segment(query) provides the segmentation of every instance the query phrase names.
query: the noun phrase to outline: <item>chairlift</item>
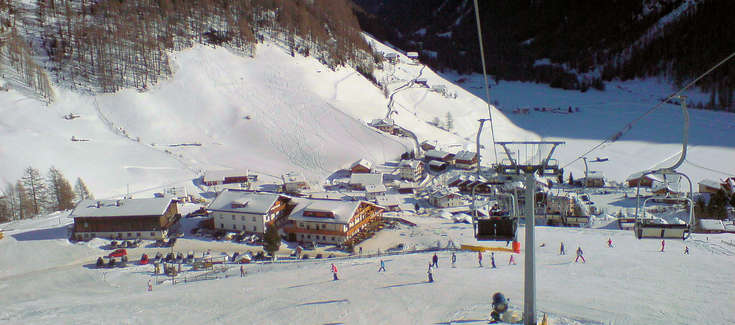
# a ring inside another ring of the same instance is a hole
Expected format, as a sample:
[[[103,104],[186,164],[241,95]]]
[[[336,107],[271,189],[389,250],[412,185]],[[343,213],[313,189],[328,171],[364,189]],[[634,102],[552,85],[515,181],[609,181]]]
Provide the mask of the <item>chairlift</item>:
[[[503,215],[499,216],[495,215],[491,215],[484,217],[479,217],[475,214],[473,221],[474,235],[477,240],[484,241],[515,241],[516,239],[518,224],[518,219],[516,209],[517,204],[515,196],[509,193],[502,193],[495,196],[505,196],[510,199],[510,215]]]
[[[666,184],[666,175],[678,175],[685,178],[689,183],[689,193],[688,197],[678,197],[656,196],[644,200],[642,214],[646,214],[645,206],[648,201],[654,199],[661,199],[681,201],[686,201],[689,205],[689,218],[685,224],[667,224],[659,222],[657,219],[640,217],[639,211],[641,210],[640,195],[640,181],[637,185],[636,198],[637,203],[635,216],[636,220],[634,227],[634,233],[638,239],[649,238],[661,239],[665,238],[686,240],[691,235],[693,224],[694,211],[693,193],[693,186],[691,180],[687,175],[675,170],[685,161],[687,149],[689,121],[689,117],[686,106],[686,96],[680,96],[683,116],[683,131],[682,150],[678,161],[671,167],[654,170],[645,172],[641,175],[641,179],[650,174],[661,174]]]
[[[691,198],[693,193],[691,180],[684,174],[675,171],[671,172],[666,171],[663,175],[672,174],[680,175],[687,179],[690,185],[689,197],[672,197],[663,195],[659,195],[647,198],[643,202],[642,207],[640,204],[640,191],[638,186],[637,199],[638,203],[636,209],[636,221],[634,225],[634,233],[638,239],[646,238],[663,239],[679,239],[686,240],[691,234],[692,222],[694,214],[693,209],[694,203]],[[646,204],[652,200],[682,201],[687,203],[689,207],[689,218],[685,224],[671,224],[661,223],[657,218],[646,218]],[[652,174],[653,172],[643,174],[643,175]],[[639,210],[643,212],[640,215],[638,212]]]

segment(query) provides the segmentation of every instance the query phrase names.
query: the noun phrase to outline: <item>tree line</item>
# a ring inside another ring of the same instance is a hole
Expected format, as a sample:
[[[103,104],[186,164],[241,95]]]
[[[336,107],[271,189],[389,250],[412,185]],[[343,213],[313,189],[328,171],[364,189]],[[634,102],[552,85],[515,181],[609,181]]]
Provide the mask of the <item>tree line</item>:
[[[62,172],[52,166],[44,178],[39,170],[29,166],[24,171],[22,178],[13,183],[7,183],[0,193],[0,222],[30,218],[42,214],[73,209],[77,200],[95,199],[81,178],[77,178],[74,188],[65,177]]]
[[[128,87],[144,90],[172,74],[167,53],[200,44],[225,46],[241,54],[254,56],[256,43],[269,40],[285,47],[293,54],[311,55],[332,68],[349,65],[371,73],[374,65],[370,47],[361,36],[359,25],[348,0],[136,0],[114,1],[72,0],[37,0],[34,5],[16,1],[0,0],[0,25],[28,39],[35,39],[33,53],[48,58],[50,75],[64,86],[96,92],[112,92]]]

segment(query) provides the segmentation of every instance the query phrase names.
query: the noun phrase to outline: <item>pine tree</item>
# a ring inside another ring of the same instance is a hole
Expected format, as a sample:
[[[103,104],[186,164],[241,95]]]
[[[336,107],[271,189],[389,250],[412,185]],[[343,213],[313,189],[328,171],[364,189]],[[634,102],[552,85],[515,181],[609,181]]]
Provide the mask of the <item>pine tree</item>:
[[[570,171],[569,178],[569,185],[574,185],[574,180],[573,175]]]
[[[265,233],[264,240],[264,248],[269,255],[273,256],[277,250],[281,247],[281,239],[275,226],[271,224],[269,224]]]
[[[30,201],[31,201],[32,207],[31,213],[36,215],[42,212],[42,208],[46,197],[46,187],[40,174],[39,170],[29,166],[29,167],[25,169],[22,181]]]
[[[82,180],[81,178],[78,178],[75,185],[74,190],[76,197],[80,200],[87,200],[89,199],[93,201],[94,197],[88,189],[86,185]]]
[[[49,209],[53,211],[59,211],[72,209],[74,205],[74,199],[75,195],[70,184],[60,171],[52,166],[49,170],[48,177],[47,175],[49,202]]]
[[[452,116],[450,112],[447,112],[446,117],[446,126],[448,131],[450,131],[452,130],[454,126],[453,124],[453,120]]]

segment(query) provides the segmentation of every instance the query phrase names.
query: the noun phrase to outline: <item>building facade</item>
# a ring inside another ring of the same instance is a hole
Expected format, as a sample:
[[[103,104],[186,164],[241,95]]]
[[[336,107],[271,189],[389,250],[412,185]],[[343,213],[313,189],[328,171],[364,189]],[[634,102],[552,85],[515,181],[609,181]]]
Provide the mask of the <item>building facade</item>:
[[[383,208],[369,202],[361,201],[324,200],[306,199],[299,199],[296,207],[289,217],[290,223],[284,230],[290,237],[300,242],[312,242],[324,244],[343,244],[362,231],[372,222],[382,218]]]
[[[126,239],[150,239],[155,240],[167,238],[169,228],[180,218],[176,201],[170,198],[147,198],[142,199],[98,200],[84,200],[79,202],[71,214],[74,220],[73,232],[72,237],[77,240],[89,240],[95,238]]]
[[[402,160],[399,165],[400,173],[401,178],[406,180],[415,181],[422,179],[424,175],[424,162],[417,160]]]
[[[279,219],[286,218],[288,203],[292,200],[288,197],[280,194],[253,192],[233,189],[229,189],[220,193],[208,207],[215,229],[229,231],[243,231],[247,233],[255,233],[264,234],[267,225],[275,223]]]

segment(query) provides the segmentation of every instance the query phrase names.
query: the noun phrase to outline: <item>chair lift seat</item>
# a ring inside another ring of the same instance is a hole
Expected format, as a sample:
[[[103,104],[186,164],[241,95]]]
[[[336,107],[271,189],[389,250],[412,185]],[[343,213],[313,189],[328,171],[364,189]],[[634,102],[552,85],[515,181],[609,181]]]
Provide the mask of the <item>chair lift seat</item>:
[[[475,235],[477,240],[494,241],[514,241],[516,238],[516,233],[518,222],[518,218],[502,217],[496,217],[492,218],[476,219],[477,227]]]

